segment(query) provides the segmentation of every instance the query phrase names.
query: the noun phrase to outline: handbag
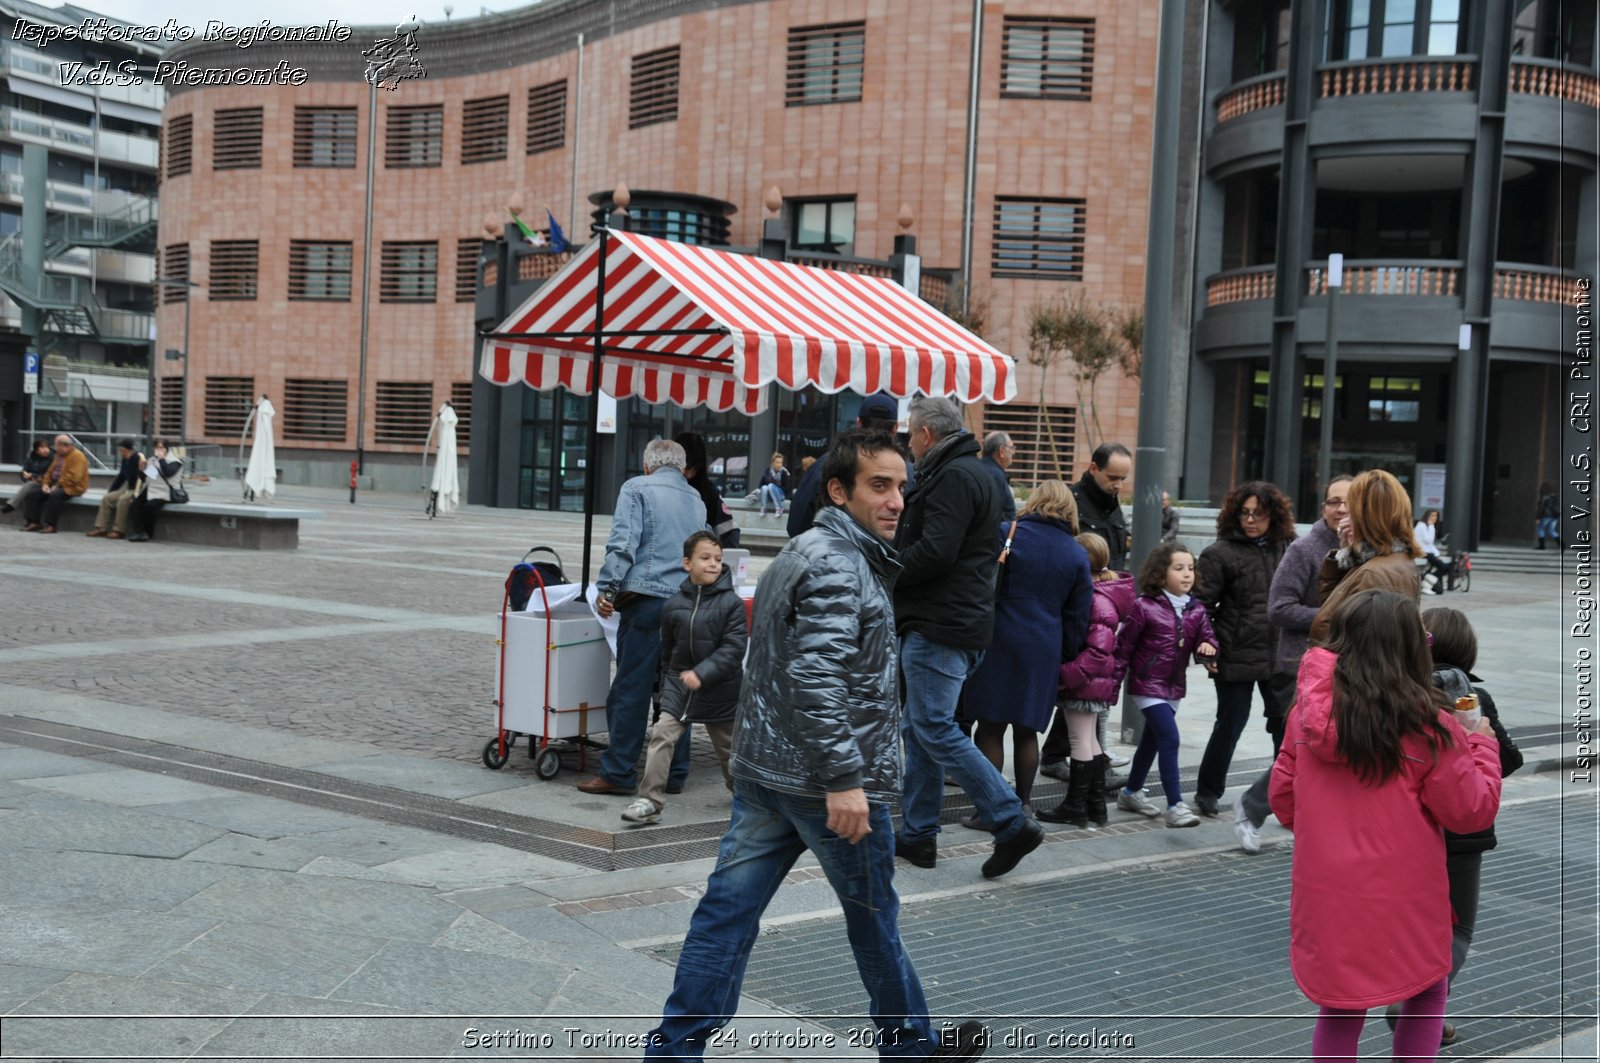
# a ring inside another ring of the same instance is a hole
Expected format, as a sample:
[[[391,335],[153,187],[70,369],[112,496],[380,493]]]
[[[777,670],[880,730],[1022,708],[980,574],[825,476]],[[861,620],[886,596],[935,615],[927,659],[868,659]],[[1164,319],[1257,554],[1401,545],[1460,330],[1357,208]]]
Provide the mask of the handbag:
[[[187,491],[181,486],[181,476],[179,484],[175,485],[163,474],[161,478],[169,489],[169,504],[184,504],[190,502],[190,497]]]

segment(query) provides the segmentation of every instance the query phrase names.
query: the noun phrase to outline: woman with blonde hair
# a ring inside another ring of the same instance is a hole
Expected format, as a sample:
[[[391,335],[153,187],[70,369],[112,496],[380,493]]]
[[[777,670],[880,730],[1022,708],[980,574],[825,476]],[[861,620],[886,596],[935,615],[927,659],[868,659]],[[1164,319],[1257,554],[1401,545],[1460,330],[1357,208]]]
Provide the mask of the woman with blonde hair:
[[[1004,762],[1004,738],[1007,727],[1012,728],[1012,757],[1017,797],[1031,812],[1030,799],[1039,759],[1038,732],[1048,726],[1054,712],[1060,663],[1077,655],[1083,645],[1089,622],[1092,584],[1088,555],[1076,539],[1078,513],[1073,495],[1062,480],[1047,480],[1036,487],[1014,521],[1001,525],[1002,548],[993,640],[980,665],[963,688],[963,717],[977,722],[976,744],[997,770]]]
[[[1323,604],[1309,634],[1313,646],[1326,640],[1329,616],[1340,603],[1362,590],[1381,589],[1395,592],[1419,602],[1421,586],[1414,560],[1423,555],[1413,534],[1411,497],[1394,476],[1383,470],[1370,470],[1357,475],[1348,486],[1346,516],[1338,523],[1339,546],[1324,559],[1317,581]]]

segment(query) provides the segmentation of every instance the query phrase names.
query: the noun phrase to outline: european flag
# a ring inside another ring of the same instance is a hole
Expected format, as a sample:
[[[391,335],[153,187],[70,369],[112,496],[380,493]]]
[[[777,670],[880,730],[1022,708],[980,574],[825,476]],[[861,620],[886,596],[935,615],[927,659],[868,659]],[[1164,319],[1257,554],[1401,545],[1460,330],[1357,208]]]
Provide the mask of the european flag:
[[[550,251],[558,253],[568,249],[569,243],[557,221],[553,218],[553,213],[547,208],[547,218],[549,222],[550,236]]]

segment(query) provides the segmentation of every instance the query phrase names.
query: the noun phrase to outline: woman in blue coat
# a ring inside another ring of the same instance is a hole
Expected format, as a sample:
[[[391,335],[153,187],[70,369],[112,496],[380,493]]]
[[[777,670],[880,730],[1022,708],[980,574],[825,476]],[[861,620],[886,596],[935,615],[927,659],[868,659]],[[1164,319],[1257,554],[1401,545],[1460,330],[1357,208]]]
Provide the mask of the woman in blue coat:
[[[1090,619],[1092,583],[1087,553],[1075,540],[1078,518],[1074,496],[1061,480],[1047,480],[1034,489],[1015,522],[1002,525],[1002,538],[1010,537],[1000,567],[993,642],[963,690],[962,716],[977,723],[975,739],[979,748],[997,769],[1003,765],[1005,729],[1012,728],[1012,756],[1017,796],[1031,814],[1031,791],[1039,761],[1038,732],[1048,727],[1053,716],[1061,663],[1076,656],[1082,647]]]

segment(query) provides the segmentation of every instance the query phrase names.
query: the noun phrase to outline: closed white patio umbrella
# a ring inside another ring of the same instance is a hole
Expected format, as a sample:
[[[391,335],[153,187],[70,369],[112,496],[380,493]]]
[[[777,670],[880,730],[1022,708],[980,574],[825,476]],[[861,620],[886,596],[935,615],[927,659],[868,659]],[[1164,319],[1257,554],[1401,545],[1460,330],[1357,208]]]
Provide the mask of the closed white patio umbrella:
[[[264,394],[252,413],[251,418],[255,423],[255,437],[250,453],[244,479],[245,500],[270,498],[275,492],[276,481],[275,448],[273,431],[275,408]],[[250,429],[247,420],[246,435]]]
[[[438,444],[430,487],[431,492],[429,510],[430,516],[453,511],[460,506],[459,474],[457,460],[457,430],[458,416],[449,402],[444,402],[440,409],[430,436],[437,432]]]

